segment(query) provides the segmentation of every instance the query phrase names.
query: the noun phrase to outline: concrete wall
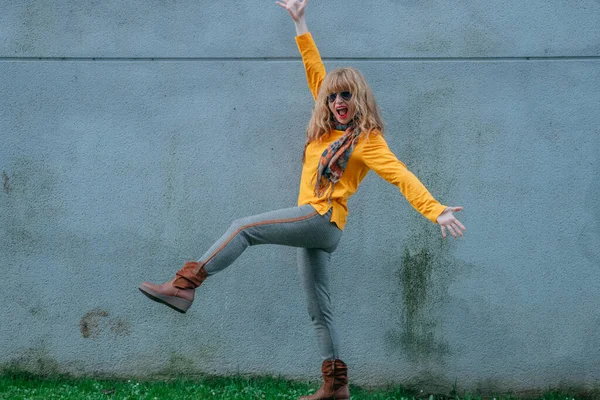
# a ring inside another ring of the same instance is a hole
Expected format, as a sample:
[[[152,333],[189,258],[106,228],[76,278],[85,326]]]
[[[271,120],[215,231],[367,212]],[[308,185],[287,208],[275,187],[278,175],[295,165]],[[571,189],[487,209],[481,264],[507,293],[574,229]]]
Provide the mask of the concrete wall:
[[[304,130],[313,106],[293,38],[295,29],[288,15],[271,1],[233,2],[193,1],[4,1],[0,18],[0,165],[3,183],[0,193],[0,266],[4,284],[0,296],[0,365],[35,371],[118,376],[191,373],[230,374],[235,373],[274,374],[301,379],[318,376],[319,357],[296,274],[294,249],[267,246],[250,249],[230,268],[206,282],[187,316],[148,301],[135,288],[142,280],[165,281],[187,260],[199,257],[236,217],[295,204]],[[365,73],[383,110],[389,145],[442,203],[466,207],[460,217],[469,230],[463,240],[442,240],[438,228],[413,211],[396,189],[371,173],[350,202],[350,221],[332,265],[333,297],[352,382],[363,384],[396,382],[449,391],[456,378],[460,389],[524,389],[561,385],[592,386],[600,377],[600,86],[600,1],[315,1],[308,8],[308,22],[329,68],[351,64]]]

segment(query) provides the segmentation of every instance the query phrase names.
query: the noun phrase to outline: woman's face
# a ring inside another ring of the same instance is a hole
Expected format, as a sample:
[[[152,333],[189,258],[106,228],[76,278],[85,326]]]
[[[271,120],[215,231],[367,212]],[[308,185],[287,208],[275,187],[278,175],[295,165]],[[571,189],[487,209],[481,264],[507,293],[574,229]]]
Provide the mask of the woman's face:
[[[328,95],[327,99],[329,108],[331,112],[334,116],[337,122],[343,125],[347,125],[354,118],[355,110],[354,101],[352,93],[348,91],[343,91],[339,93],[332,93]]]

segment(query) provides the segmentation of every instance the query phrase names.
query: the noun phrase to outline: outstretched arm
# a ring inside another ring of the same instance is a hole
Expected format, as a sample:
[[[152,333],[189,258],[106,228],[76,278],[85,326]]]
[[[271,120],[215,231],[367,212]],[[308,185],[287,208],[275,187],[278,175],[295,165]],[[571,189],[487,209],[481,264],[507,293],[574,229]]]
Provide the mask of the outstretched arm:
[[[436,222],[440,225],[442,236],[446,238],[446,228],[453,237],[462,236],[465,228],[460,221],[453,216],[453,212],[462,210],[462,207],[448,207],[441,204],[434,198],[416,176],[410,172],[402,162],[392,153],[383,137],[378,133],[369,135],[365,141],[363,151],[363,160],[367,166],[384,179],[398,187],[402,193],[413,207],[432,222]]]
[[[299,1],[301,0],[282,0],[276,2],[276,4],[287,10],[293,19],[295,23],[297,35],[298,36],[308,32],[307,25],[305,19],[305,8],[308,0]]]

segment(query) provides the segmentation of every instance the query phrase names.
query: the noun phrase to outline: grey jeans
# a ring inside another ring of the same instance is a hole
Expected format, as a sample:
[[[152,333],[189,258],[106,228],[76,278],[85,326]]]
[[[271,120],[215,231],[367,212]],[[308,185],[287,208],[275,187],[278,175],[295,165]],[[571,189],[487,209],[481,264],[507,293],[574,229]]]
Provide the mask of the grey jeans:
[[[298,247],[297,260],[301,283],[306,295],[308,310],[316,331],[318,343],[323,359],[339,359],[339,342],[333,319],[333,313],[329,292],[328,268],[331,260],[331,254],[336,248],[343,233],[334,223],[330,222],[331,210],[322,216],[310,205],[296,207],[278,210],[239,219],[233,222],[227,231],[199,260],[204,266],[209,276],[221,271],[235,261],[248,246],[263,244],[275,244]]]

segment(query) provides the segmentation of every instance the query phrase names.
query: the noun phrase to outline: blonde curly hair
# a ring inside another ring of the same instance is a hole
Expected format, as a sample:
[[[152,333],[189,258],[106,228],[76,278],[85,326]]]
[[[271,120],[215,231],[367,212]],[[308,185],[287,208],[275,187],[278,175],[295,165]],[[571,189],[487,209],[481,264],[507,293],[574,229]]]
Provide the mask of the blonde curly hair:
[[[312,115],[306,131],[306,146],[315,140],[319,141],[326,134],[335,129],[336,120],[329,108],[327,96],[331,93],[338,93],[344,91],[352,92],[352,98],[348,101],[354,103],[355,113],[352,124],[361,130],[362,134],[367,135],[375,130],[383,134],[384,128],[380,110],[377,104],[373,93],[362,74],[357,69],[350,67],[333,69],[326,76],[322,82],[312,111]]]

